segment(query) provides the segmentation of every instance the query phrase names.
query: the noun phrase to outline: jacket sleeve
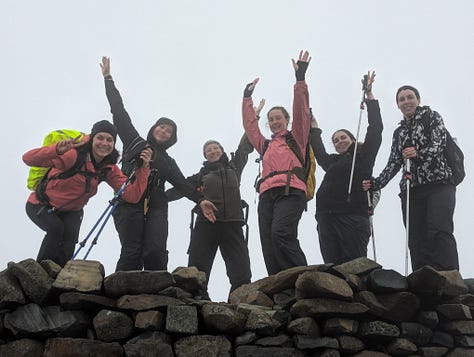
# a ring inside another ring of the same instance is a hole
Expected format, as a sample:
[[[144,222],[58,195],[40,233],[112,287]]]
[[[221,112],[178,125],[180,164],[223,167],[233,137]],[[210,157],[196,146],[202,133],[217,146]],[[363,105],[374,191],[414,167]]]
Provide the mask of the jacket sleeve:
[[[311,116],[309,106],[309,96],[308,89],[307,85],[305,81],[297,81],[294,86],[293,115],[293,120],[291,128],[292,128],[291,132],[296,141],[299,146],[300,151],[304,156],[306,153],[306,147],[308,140],[310,129],[310,122]]]
[[[141,167],[136,170],[135,175],[135,179],[132,183],[131,181],[122,193],[122,198],[126,201],[130,203],[138,203],[143,195],[146,189],[148,180],[149,172],[150,172],[148,167]],[[123,184],[127,181],[127,177],[120,169],[117,165],[112,165],[109,173],[107,174],[106,181],[114,190],[116,193],[122,188]]]
[[[242,104],[242,113],[243,123],[244,129],[249,141],[259,154],[262,154],[265,138],[262,134],[259,128],[257,116],[253,107],[253,102],[251,97],[244,97]]]
[[[438,112],[430,110],[423,115],[429,117],[423,121],[428,123],[427,134],[426,136],[430,139],[427,144],[422,147],[417,148],[417,162],[427,162],[431,160],[433,156],[438,156],[442,155],[445,149],[446,145],[446,130],[441,116]]]
[[[127,111],[125,110],[122,98],[111,77],[107,77],[105,80],[105,84],[106,94],[113,116],[113,123],[116,127],[120,138],[124,146],[124,150],[135,140],[140,137],[138,132],[133,125],[130,117]]]
[[[170,173],[167,179],[182,195],[182,196],[186,197],[195,203],[199,203],[203,199],[203,195],[197,191],[197,186],[194,186],[189,182],[186,179],[179,168],[174,159],[170,159]]]
[[[237,177],[239,182],[240,182],[242,172],[248,160],[248,155],[252,152],[254,148],[250,142],[246,134],[244,133],[241,139],[238,147],[233,157],[232,162],[236,170]]]
[[[57,143],[54,144],[30,150],[24,154],[23,154],[22,158],[25,164],[29,166],[45,167],[47,168],[52,167],[62,171],[65,171],[72,167],[75,163],[77,158],[77,150],[70,150],[65,153],[61,155],[57,155],[56,149]]]
[[[175,201],[180,199],[185,196],[184,195],[177,187],[173,187],[169,189],[168,188],[165,193],[169,202]],[[199,174],[196,174],[186,178],[186,182],[192,187],[194,188],[198,188],[199,186],[198,178]]]
[[[312,147],[315,157],[317,164],[322,167],[324,171],[327,171],[332,161],[331,155],[327,153],[324,145],[321,138],[322,130],[319,128],[311,128],[310,133],[310,143]]]
[[[380,147],[382,140],[382,136],[383,126],[378,100],[367,100],[368,122],[369,124],[367,128],[367,132],[364,141],[364,158],[367,164],[367,167],[372,171],[378,151]]]
[[[403,158],[400,146],[399,128],[394,131],[392,139],[392,144],[389,158],[387,163],[385,167],[380,174],[374,181],[372,189],[375,190],[379,190],[386,186],[391,179],[398,173],[403,164]]]

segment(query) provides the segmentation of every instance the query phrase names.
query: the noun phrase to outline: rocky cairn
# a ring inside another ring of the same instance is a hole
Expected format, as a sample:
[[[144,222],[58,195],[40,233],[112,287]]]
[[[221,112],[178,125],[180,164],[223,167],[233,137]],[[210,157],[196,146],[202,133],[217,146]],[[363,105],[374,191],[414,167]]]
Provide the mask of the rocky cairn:
[[[8,268],[0,273],[0,356],[63,356],[128,356],[245,357],[356,356],[360,357],[405,356],[474,356],[474,279],[463,279],[458,271],[438,271],[425,267],[405,277],[392,270],[386,270],[370,259],[360,258],[338,266],[326,264],[293,268],[240,287],[231,294],[228,302],[212,302],[207,299],[205,274],[193,268],[178,268],[171,273],[164,271],[143,271],[117,272],[106,277],[101,262],[78,260],[71,261],[62,269],[51,261],[37,262],[31,259],[8,264]]]

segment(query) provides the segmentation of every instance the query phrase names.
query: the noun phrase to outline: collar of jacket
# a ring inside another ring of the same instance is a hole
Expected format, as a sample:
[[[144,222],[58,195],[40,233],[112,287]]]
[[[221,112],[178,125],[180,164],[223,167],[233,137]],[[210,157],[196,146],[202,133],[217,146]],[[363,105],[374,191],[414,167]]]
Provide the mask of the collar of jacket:
[[[287,135],[289,131],[285,129],[286,130],[282,130],[276,133],[271,135],[271,139],[273,140],[278,137],[282,136],[283,137]]]
[[[219,165],[225,165],[229,163],[229,160],[227,155],[224,151],[221,157],[220,157],[218,161],[213,162],[205,161],[203,164],[205,170],[209,170],[209,171],[217,169]]]
[[[410,118],[408,119],[404,117],[400,123],[399,124],[403,126],[405,126],[409,124],[411,122],[415,122],[420,120],[426,113],[430,113],[431,112],[431,108],[428,106],[418,106],[415,111],[414,115]]]

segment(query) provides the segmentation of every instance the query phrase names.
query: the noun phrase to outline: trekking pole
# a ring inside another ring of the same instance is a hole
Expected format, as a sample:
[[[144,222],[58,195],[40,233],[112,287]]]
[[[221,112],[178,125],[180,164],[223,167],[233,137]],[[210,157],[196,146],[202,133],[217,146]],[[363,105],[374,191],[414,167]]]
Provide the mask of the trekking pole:
[[[409,275],[408,274],[408,266],[409,244],[409,221],[410,207],[409,203],[410,197],[410,160],[408,157],[406,160],[406,174],[405,172],[406,178],[406,215],[405,226],[406,230],[405,253],[405,276]]]
[[[362,115],[365,108],[364,100],[365,98],[365,94],[367,90],[368,76],[364,74],[364,78],[362,88],[362,96],[360,104],[360,110],[357,129],[353,155],[350,176],[348,190],[348,195],[347,200],[349,203],[350,199],[351,191],[354,173],[357,150],[358,145],[357,145],[359,138]]]
[[[98,232],[91,243],[91,244],[83,259],[86,260],[93,246],[97,244],[98,239],[108,220],[116,208],[119,202],[119,199],[130,182],[135,174],[135,168],[127,179],[122,185],[120,189],[116,192],[114,196],[109,202],[109,204],[101,215],[98,220],[94,225],[84,240],[79,243],[80,247],[77,249],[72,258],[74,260],[77,256],[82,248],[84,247],[91,236],[102,220],[105,218]]]
[[[370,191],[367,191],[368,206],[370,230],[372,240],[372,244],[374,261],[377,262],[376,252],[375,235],[373,221],[374,210],[374,206],[371,198]]]

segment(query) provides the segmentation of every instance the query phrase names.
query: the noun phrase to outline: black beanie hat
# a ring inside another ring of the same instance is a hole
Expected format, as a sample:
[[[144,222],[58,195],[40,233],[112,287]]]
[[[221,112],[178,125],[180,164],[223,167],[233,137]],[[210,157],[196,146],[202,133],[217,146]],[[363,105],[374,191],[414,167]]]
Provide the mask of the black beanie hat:
[[[211,140],[206,141],[203,146],[203,154],[206,159],[205,151],[206,147],[211,144],[215,144],[219,146],[222,152],[223,153],[224,153],[224,149],[220,143],[218,141],[214,140],[211,139]]]
[[[101,120],[103,121],[96,122],[93,126],[90,135],[91,141],[95,135],[100,132],[102,132],[109,133],[113,138],[115,143],[116,141],[117,134],[117,130],[116,128],[113,124],[106,120]]]

